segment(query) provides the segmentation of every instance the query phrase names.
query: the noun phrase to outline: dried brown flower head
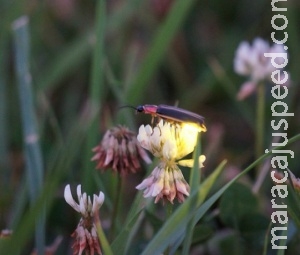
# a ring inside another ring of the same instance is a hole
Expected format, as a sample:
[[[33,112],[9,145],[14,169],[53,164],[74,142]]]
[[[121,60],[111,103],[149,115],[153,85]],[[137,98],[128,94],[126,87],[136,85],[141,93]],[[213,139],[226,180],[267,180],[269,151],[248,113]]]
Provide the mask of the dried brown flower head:
[[[94,157],[90,160],[98,162],[97,163],[96,169],[114,169],[112,170],[121,174],[121,175],[125,175],[131,172],[134,173],[138,171],[141,167],[140,160],[143,159],[147,164],[151,163],[151,161],[144,149],[140,146],[136,138],[136,135],[132,132],[126,127],[122,126],[118,126],[107,130],[100,144],[92,150],[95,152]]]

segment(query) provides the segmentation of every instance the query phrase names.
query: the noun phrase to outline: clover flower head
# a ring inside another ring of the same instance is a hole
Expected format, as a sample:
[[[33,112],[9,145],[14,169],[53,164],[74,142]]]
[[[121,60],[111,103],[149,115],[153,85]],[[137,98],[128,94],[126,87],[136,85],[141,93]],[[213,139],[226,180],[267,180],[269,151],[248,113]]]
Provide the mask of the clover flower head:
[[[191,167],[193,164],[193,159],[180,160],[184,157],[192,152],[196,146],[199,129],[198,127],[188,124],[173,124],[161,120],[154,129],[149,125],[146,126],[142,125],[139,129],[139,133],[137,138],[142,147],[150,151],[154,156],[159,158],[160,162],[149,176],[140,184],[136,188],[140,190],[144,190],[144,197],[155,197],[155,203],[161,199],[170,201],[172,203],[175,198],[177,198],[179,202],[183,202],[185,198],[184,196],[189,196],[189,186],[178,166],[179,165]],[[199,158],[199,164],[202,168],[205,158],[202,154]]]
[[[126,175],[130,172],[135,173],[140,169],[141,165],[140,162],[142,158],[147,164],[151,163],[151,161],[144,149],[141,147],[137,141],[135,134],[127,128],[123,126],[118,126],[111,129],[107,130],[100,144],[92,150],[96,153],[92,159],[92,160],[97,162],[96,169],[108,169],[110,168],[122,175]]]
[[[144,190],[144,197],[155,197],[155,204],[162,198],[171,202],[171,204],[176,197],[179,202],[184,202],[184,196],[189,196],[189,189],[190,189],[188,184],[185,180],[183,176],[181,171],[176,164],[172,165],[168,164],[165,162],[161,162],[153,171],[150,176],[146,178],[143,182],[136,187],[136,188],[140,190]]]
[[[4,239],[9,238],[12,236],[13,232],[12,230],[8,229],[2,229],[0,232],[0,239]]]
[[[70,185],[66,185],[64,192],[64,197],[67,203],[75,210],[81,214],[81,218],[78,225],[76,229],[71,236],[74,238],[73,250],[73,254],[81,255],[85,249],[87,251],[92,255],[96,253],[98,254],[102,254],[96,228],[94,221],[94,217],[98,212],[99,208],[100,208],[104,201],[104,195],[101,191],[98,195],[93,195],[93,202],[91,198],[85,193],[82,194],[81,189],[81,185],[77,185],[77,191],[78,203],[74,200],[70,189]]]
[[[264,56],[265,53],[287,53],[283,45],[275,44],[271,46],[268,42],[260,38],[255,38],[252,45],[245,41],[241,42],[236,51],[234,62],[234,69],[237,74],[248,76],[250,80],[242,85],[237,97],[241,100],[247,97],[255,91],[258,82],[266,80],[270,80],[272,72],[276,70],[276,69],[271,62],[271,58]],[[280,58],[275,60],[277,64],[282,64],[284,60]]]
[[[199,129],[195,126],[191,124],[172,124],[168,122],[161,120],[157,125],[157,126],[153,128],[149,125],[146,126],[142,125],[139,129],[139,133],[137,138],[143,148],[150,151],[154,156],[162,159],[165,161],[175,161],[182,158],[192,152],[196,146]]]
[[[260,38],[256,38],[253,42],[252,46],[247,42],[241,42],[237,49],[234,61],[234,68],[237,74],[243,75],[250,76],[251,80],[256,81],[264,80],[270,77],[271,73],[276,69],[272,64],[270,58],[264,56],[265,53],[284,53],[286,52],[283,45],[275,44],[270,47],[269,43]]]

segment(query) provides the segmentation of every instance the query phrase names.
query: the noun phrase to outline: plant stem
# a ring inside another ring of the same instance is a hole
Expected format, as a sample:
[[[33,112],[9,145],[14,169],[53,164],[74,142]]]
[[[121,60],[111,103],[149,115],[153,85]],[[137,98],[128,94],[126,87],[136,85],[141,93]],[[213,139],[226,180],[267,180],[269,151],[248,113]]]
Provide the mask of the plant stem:
[[[166,212],[166,221],[171,217],[173,210],[173,205],[171,203],[167,203]],[[171,245],[169,245],[166,250],[166,255],[169,255],[171,252]]]
[[[265,119],[265,87],[263,82],[259,82],[257,86],[257,102],[256,121],[256,146],[255,151],[256,155],[256,159],[260,157],[263,153],[264,139]],[[257,166],[257,172],[260,168],[260,165]]]
[[[115,230],[116,226],[115,228],[118,213],[120,205],[121,196],[122,192],[122,179],[120,175],[118,173],[117,186],[117,192],[116,197],[114,203],[112,217],[111,229],[110,236],[110,240],[112,240],[114,236]]]

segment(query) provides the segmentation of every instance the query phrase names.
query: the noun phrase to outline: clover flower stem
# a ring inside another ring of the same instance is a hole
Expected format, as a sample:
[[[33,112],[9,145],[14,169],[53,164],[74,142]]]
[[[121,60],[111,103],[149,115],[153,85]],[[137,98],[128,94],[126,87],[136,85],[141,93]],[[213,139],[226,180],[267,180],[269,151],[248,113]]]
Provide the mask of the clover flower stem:
[[[197,189],[201,180],[201,172],[198,159],[201,154],[201,133],[198,133],[197,137],[197,141],[193,154],[193,158],[194,162],[193,166],[190,171],[190,177],[189,182],[191,190],[191,192]]]
[[[191,190],[191,194],[193,191],[197,190],[201,181],[201,171],[199,165],[199,161],[197,160],[201,154],[201,135],[202,134],[198,133],[197,140],[197,144],[196,144],[193,157],[194,161],[193,167],[191,169],[190,174],[190,178],[189,182]],[[182,255],[188,255],[191,247],[194,230],[193,220],[194,216],[188,224],[186,230],[186,234],[183,242]]]
[[[98,210],[94,215],[94,220],[97,231],[99,242],[100,243],[105,255],[113,255],[113,253],[110,246],[108,241],[106,237],[100,222],[99,214]]]
[[[265,87],[263,82],[259,82],[257,86],[257,103],[256,122],[256,140],[255,138],[256,144],[255,152],[256,154],[256,158],[258,158],[263,154],[263,150],[264,142],[263,144],[264,138],[265,118]],[[260,165],[258,165],[256,169],[257,169],[257,174],[260,168]]]
[[[166,221],[170,218],[173,212],[173,204],[169,203],[167,203],[166,208]],[[172,254],[171,253],[171,244],[167,247],[166,251],[166,255]]]
[[[122,179],[121,175],[116,175],[118,176],[117,181],[117,192],[114,203],[113,207],[112,218],[111,226],[110,230],[109,239],[112,240],[113,240],[115,232],[117,216],[118,216],[118,212],[120,207],[121,198],[122,190]]]

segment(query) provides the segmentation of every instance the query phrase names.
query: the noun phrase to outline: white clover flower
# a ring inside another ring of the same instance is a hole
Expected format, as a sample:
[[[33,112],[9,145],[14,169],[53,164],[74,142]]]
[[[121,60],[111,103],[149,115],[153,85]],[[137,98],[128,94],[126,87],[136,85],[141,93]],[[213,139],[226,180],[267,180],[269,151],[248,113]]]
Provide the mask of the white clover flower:
[[[94,194],[93,197],[93,203],[91,200],[90,196],[89,196],[85,193],[82,194],[81,189],[81,185],[77,185],[77,195],[79,203],[78,202],[77,204],[73,198],[71,191],[69,183],[65,188],[64,193],[64,197],[67,203],[71,206],[84,217],[93,217],[94,213],[98,211],[104,201],[104,194],[100,191],[98,196]]]
[[[85,193],[82,194],[81,189],[81,185],[77,185],[77,191],[78,203],[74,200],[71,191],[69,183],[65,188],[64,193],[64,197],[67,203],[75,210],[80,213],[82,217],[79,222],[78,226],[71,236],[75,239],[72,247],[73,249],[73,254],[81,255],[85,249],[89,254],[94,255],[96,251],[96,253],[101,255],[102,254],[95,224],[94,223],[94,217],[98,212],[100,208],[104,201],[104,195],[100,190],[99,195],[93,195],[93,203],[90,197]]]
[[[255,81],[259,81],[269,79],[271,74],[276,68],[272,64],[270,58],[264,56],[264,53],[285,53],[284,47],[283,45],[275,44],[272,46],[269,45],[269,43],[260,38],[256,38],[253,42],[252,46],[247,42],[241,42],[237,50],[234,61],[234,70],[239,74],[243,75],[250,76],[251,80]],[[277,61],[283,61],[282,59]],[[283,64],[278,62],[277,64]]]
[[[260,38],[255,38],[252,45],[247,42],[241,42],[236,51],[234,62],[234,69],[237,74],[248,76],[250,80],[242,85],[241,89],[236,97],[241,100],[247,97],[255,91],[257,83],[264,80],[270,80],[272,72],[276,70],[276,67],[273,66],[271,62],[271,58],[264,56],[265,53],[287,53],[283,45],[275,44],[271,46],[264,40]],[[275,60],[277,64],[283,64],[283,59],[279,58]]]
[[[182,123],[172,124],[161,120],[154,129],[149,125],[145,126],[143,125],[139,128],[139,132],[137,139],[140,143],[142,147],[148,150],[156,157],[160,158],[160,163],[146,179],[140,184],[136,188],[140,190],[144,190],[144,197],[155,197],[155,203],[161,199],[166,200],[166,199],[173,203],[174,198],[177,198],[179,202],[184,202],[184,196],[189,196],[189,185],[185,180],[178,166],[179,165],[191,167],[194,163],[192,159],[180,160],[184,157],[194,151],[197,141],[199,130],[199,128],[193,125]],[[206,156],[202,155],[199,158],[199,166],[203,167],[202,163],[204,162]]]
[[[196,146],[199,129],[191,124],[172,124],[168,122],[161,120],[156,127],[153,128],[149,125],[146,126],[142,125],[139,129],[139,133],[137,138],[143,148],[150,151],[154,156],[162,159],[168,161],[175,161],[182,158],[192,152]]]

